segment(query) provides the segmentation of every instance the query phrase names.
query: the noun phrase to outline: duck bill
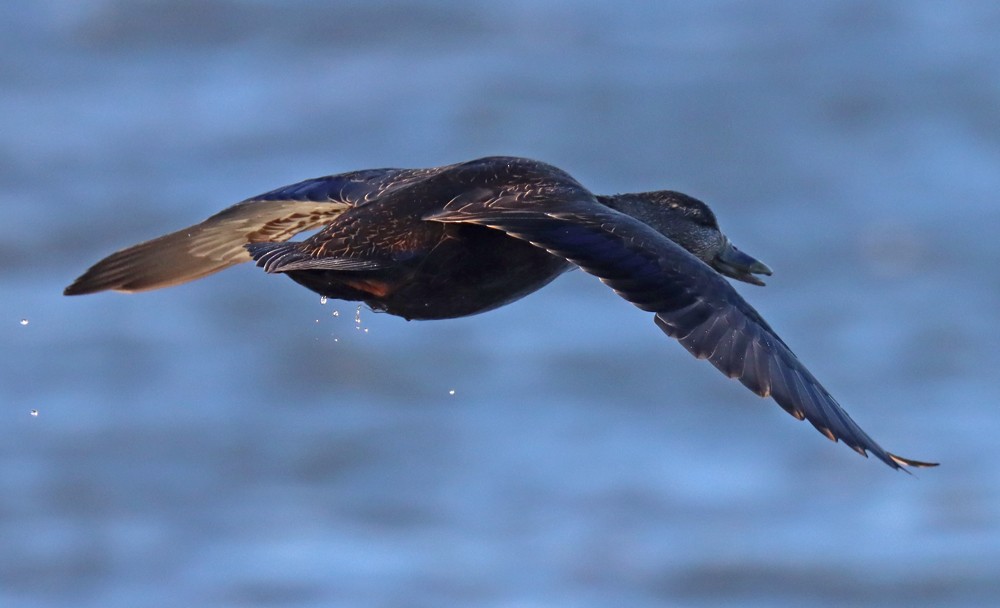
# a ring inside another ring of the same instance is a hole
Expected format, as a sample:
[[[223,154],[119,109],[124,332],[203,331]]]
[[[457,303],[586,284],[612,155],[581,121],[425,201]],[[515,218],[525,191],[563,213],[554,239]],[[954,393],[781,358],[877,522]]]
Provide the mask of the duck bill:
[[[772,270],[764,263],[741,251],[726,240],[725,244],[710,264],[715,270],[728,277],[759,286],[766,285],[763,281],[755,275],[772,275]]]

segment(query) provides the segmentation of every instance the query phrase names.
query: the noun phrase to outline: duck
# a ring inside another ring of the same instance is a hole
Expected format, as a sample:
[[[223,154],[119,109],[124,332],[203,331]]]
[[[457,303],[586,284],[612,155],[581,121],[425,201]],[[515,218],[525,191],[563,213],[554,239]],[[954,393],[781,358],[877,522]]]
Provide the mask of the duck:
[[[478,314],[506,305],[539,290],[564,273],[577,268],[596,277],[626,301],[652,314],[656,326],[699,359],[705,359],[729,378],[736,379],[756,395],[771,399],[795,418],[809,421],[819,432],[867,457],[870,453],[893,469],[931,467],[939,464],[901,457],[884,449],[857,424],[727,278],[759,286],[773,273],[767,265],[737,248],[722,231],[710,206],[694,197],[671,190],[605,195],[593,194],[568,173],[550,164],[526,158],[493,156],[438,167],[368,169],[309,179],[246,199],[194,225],[121,250],[98,261],[65,289],[64,295],[84,295],[104,291],[141,292],[189,282],[251,260],[268,274],[281,274],[323,297],[363,303],[372,309],[412,320],[443,320]],[[290,240],[297,234],[316,231],[303,240]]]

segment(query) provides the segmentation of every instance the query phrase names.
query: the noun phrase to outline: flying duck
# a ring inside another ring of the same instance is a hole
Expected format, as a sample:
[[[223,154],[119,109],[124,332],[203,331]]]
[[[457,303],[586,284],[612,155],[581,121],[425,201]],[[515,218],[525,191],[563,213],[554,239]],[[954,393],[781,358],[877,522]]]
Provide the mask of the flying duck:
[[[937,466],[891,454],[874,441],[848,415],[761,316],[723,277],[763,286],[759,275],[772,275],[768,266],[736,248],[722,232],[711,209],[699,200],[673,190],[596,196],[565,172],[546,163],[515,157],[490,157],[435,168],[363,170],[306,180],[240,202],[190,227],[118,251],[96,263],[63,291],[68,296],[111,290],[133,293],[185,283],[249,260],[269,273],[280,273],[324,297],[363,302],[375,310],[416,320],[455,318],[491,310],[533,293],[573,267],[594,275],[630,303],[653,314],[656,325],[699,359],[705,359],[761,397],[770,397],[795,418],[807,420],[830,440],[843,442],[865,457],[869,452],[892,468]],[[303,241],[289,241],[295,234],[320,229]]]

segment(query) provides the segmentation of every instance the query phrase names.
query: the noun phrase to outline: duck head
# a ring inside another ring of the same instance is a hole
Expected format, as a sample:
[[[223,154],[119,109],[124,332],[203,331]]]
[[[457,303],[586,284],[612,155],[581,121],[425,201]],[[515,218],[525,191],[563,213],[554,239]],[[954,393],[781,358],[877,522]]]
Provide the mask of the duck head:
[[[616,210],[636,218],[660,232],[725,276],[755,285],[765,285],[757,275],[771,275],[772,271],[767,265],[735,247],[721,231],[714,214],[706,204],[699,200],[679,192],[665,190],[597,197],[602,203]]]

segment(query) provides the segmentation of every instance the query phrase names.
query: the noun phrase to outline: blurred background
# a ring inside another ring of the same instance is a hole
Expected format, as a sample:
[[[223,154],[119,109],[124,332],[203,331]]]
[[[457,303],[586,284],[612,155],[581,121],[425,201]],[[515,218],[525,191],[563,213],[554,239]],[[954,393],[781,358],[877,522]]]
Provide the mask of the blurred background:
[[[0,7],[0,285],[0,606],[330,606],[983,606],[1000,595],[999,350],[1000,6],[990,3],[819,1],[609,3],[597,2],[345,2],[185,0],[12,1]],[[776,269],[766,288],[737,285],[868,433],[890,450],[943,465],[911,477],[838,446],[688,355],[640,312],[580,271],[503,310],[461,320],[412,323],[320,297],[249,265],[160,293],[63,298],[60,290],[89,265],[115,249],[194,223],[236,201],[305,178],[363,168],[434,166],[494,154],[530,156],[556,164],[599,193],[673,188],[709,201],[732,240]]]

